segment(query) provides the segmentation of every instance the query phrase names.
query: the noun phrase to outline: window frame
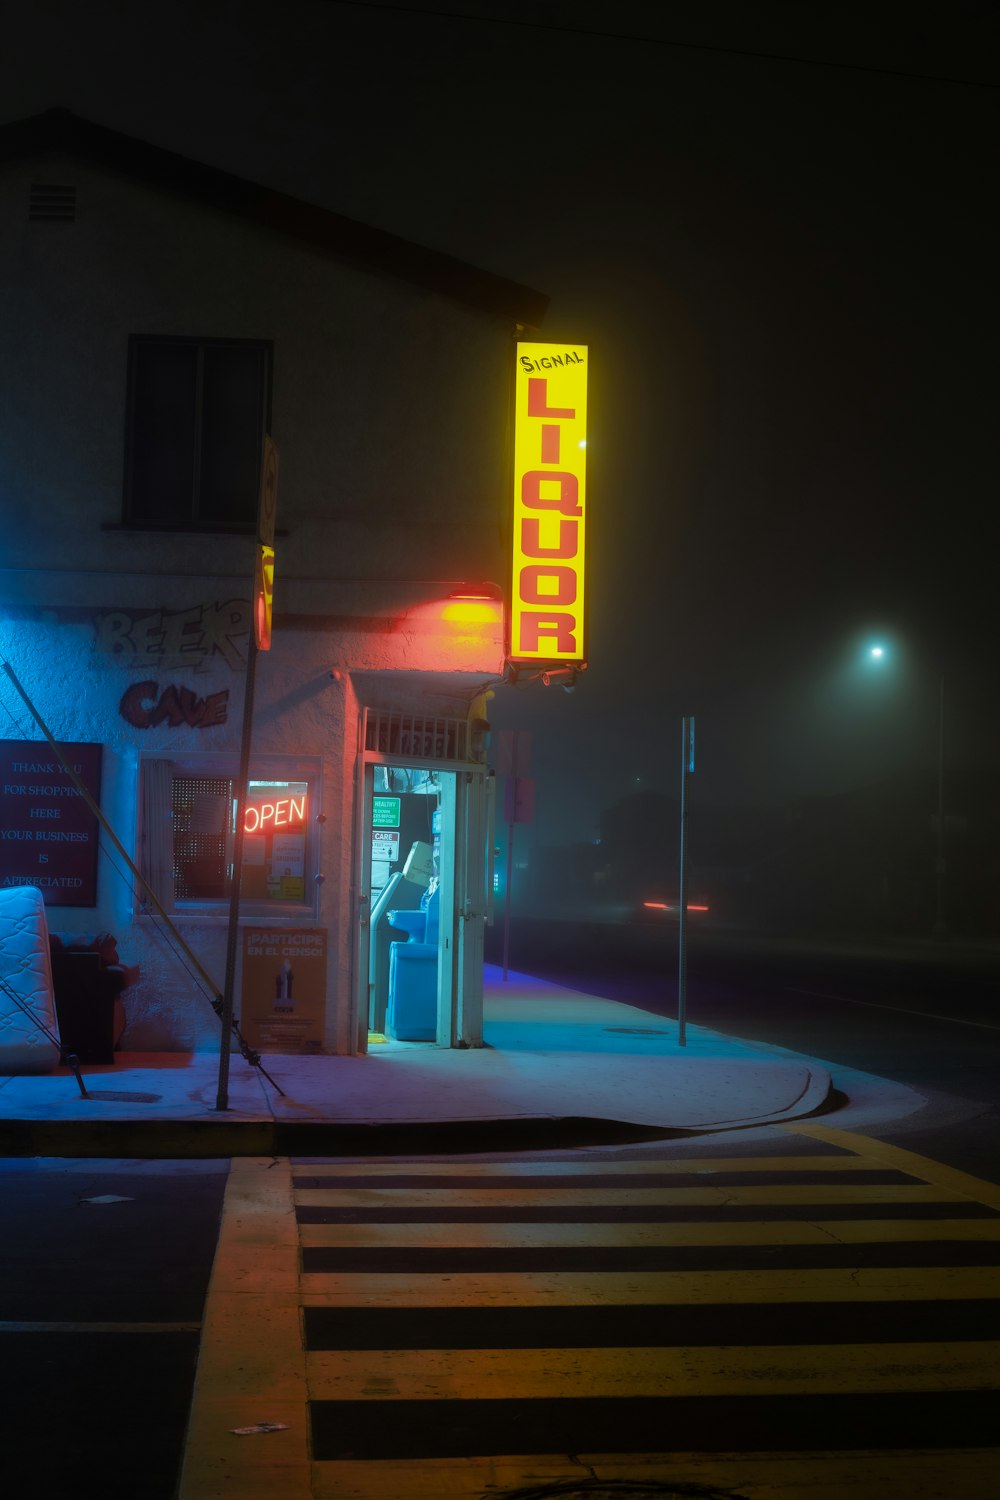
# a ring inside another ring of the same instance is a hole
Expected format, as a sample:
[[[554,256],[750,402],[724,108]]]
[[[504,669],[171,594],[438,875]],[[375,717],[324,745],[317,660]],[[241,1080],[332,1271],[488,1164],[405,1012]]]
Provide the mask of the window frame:
[[[274,363],[274,341],[265,339],[178,335],[142,334],[129,334],[127,358],[122,513],[122,529],[173,533],[224,534],[248,534],[254,531],[257,518],[256,509],[260,483],[264,437],[271,429]],[[193,349],[196,354],[195,389],[195,449],[191,484],[190,507],[188,515],[159,520],[135,513],[135,466],[138,447],[135,436],[136,394],[140,350],[144,346],[172,347]],[[199,517],[198,512],[203,453],[202,440],[204,351],[213,347],[254,349],[262,355],[262,384],[259,394],[258,433],[259,437],[252,509],[246,520],[232,521]]]
[[[270,754],[252,755],[248,780],[268,782],[306,782],[309,801],[305,820],[304,893],[302,901],[241,896],[240,916],[273,922],[283,918],[296,922],[319,918],[321,854],[323,759],[319,756],[298,756]],[[175,877],[167,879],[168,889],[158,888],[155,873],[152,879],[144,826],[144,772],[150,764],[167,764],[171,786],[176,777],[239,779],[239,752],[211,752],[171,753],[143,751],[139,757],[136,806],[136,861],[144,878],[149,881],[165,911],[173,918],[217,921],[228,917],[230,906],[230,885],[219,898],[177,899]],[[132,913],[136,920],[155,920],[158,914],[142,885],[136,883]]]

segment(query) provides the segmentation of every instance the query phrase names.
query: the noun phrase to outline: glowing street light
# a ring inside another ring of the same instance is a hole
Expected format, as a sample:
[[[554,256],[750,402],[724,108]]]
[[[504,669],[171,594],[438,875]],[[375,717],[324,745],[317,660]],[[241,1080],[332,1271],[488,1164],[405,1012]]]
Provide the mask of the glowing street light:
[[[943,936],[947,930],[944,913],[945,881],[946,867],[944,849],[944,779],[945,757],[945,678],[942,671],[939,678],[938,751],[937,841],[935,872],[936,886],[936,911],[933,931],[936,936]],[[867,655],[870,660],[881,663],[887,661],[888,653],[884,645],[877,642],[869,645]]]

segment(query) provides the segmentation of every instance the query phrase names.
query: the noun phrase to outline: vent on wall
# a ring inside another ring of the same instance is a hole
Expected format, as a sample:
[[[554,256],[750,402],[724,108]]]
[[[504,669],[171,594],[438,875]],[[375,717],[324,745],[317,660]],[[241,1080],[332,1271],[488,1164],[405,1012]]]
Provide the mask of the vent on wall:
[[[39,183],[31,183],[29,194],[29,221],[74,221],[76,216],[76,187],[72,185],[62,185]]]

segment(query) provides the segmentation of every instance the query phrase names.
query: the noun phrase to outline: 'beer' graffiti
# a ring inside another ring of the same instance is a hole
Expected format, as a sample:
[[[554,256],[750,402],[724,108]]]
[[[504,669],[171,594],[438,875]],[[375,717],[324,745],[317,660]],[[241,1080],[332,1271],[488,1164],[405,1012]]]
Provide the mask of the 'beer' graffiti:
[[[95,623],[97,649],[115,658],[118,664],[127,668],[150,668],[168,670],[199,668],[214,655],[220,655],[230,668],[241,671],[245,663],[245,653],[237,643],[246,640],[251,622],[250,601],[235,599],[222,602],[218,601],[175,612],[160,611],[140,614],[125,609],[101,615]]]

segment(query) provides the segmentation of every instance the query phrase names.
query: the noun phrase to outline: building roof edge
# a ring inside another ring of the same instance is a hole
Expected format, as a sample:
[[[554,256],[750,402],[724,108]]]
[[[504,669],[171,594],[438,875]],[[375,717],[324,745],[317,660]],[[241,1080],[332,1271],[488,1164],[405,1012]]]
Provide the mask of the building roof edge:
[[[541,325],[549,300],[544,294],[441,252],[118,131],[59,107],[0,125],[0,160],[13,160],[37,150],[61,149],[194,201],[232,213],[296,241],[372,271],[390,275],[478,310],[533,329]]]

